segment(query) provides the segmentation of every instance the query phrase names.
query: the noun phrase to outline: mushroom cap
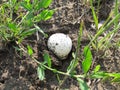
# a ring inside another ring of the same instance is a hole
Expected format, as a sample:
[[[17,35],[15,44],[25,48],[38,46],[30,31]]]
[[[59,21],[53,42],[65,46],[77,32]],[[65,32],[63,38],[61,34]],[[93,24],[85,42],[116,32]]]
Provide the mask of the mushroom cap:
[[[58,33],[54,34],[49,37],[47,45],[48,45],[49,50],[51,50],[53,52],[55,52],[53,53],[61,59],[66,59],[72,48],[72,41],[70,37],[69,36],[62,33]]]

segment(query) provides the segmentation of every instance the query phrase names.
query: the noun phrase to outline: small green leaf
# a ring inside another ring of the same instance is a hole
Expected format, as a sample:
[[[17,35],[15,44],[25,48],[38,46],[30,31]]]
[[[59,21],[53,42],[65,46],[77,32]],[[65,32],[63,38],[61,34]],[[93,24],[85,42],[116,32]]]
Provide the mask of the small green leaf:
[[[85,81],[79,78],[77,78],[77,80],[79,84],[81,90],[90,90],[90,89]]]
[[[40,1],[37,6],[36,9],[38,10],[42,8],[47,8],[52,2],[52,0],[40,0]]]
[[[28,45],[27,44],[28,54],[31,56],[33,54],[33,50],[32,47],[31,47]]]
[[[94,70],[92,71],[97,72],[100,70],[100,65],[97,65],[94,69]]]
[[[8,26],[9,28],[14,34],[18,32],[20,30],[16,27],[18,26],[14,23],[8,23]]]
[[[108,74],[102,71],[101,72],[97,72],[90,75],[91,78],[99,79],[100,78],[105,78],[109,76]]]
[[[37,69],[38,78],[41,80],[44,80],[45,78],[45,69],[41,66],[39,65]]]
[[[21,6],[25,9],[29,11],[33,10],[32,9],[32,5],[29,0],[24,0],[26,1],[21,2]]]
[[[44,59],[47,63],[50,68],[51,66],[51,59],[49,55],[50,54],[45,53],[44,55]]]
[[[46,20],[45,21],[51,18],[54,13],[54,10],[43,10],[41,13],[34,17],[34,21],[37,22],[42,20]]]
[[[83,54],[84,55],[84,59],[82,63],[82,68],[85,74],[86,73],[87,73],[90,68],[90,67],[92,63],[92,55],[89,47],[87,45],[84,49]]]

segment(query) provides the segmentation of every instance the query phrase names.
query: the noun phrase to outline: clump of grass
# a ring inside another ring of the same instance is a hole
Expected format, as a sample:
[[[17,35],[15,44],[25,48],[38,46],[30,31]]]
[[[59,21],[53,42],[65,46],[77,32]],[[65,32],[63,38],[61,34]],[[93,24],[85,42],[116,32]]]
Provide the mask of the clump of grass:
[[[118,11],[118,0],[115,0],[115,8],[111,12],[107,19],[103,24],[101,28],[98,29],[98,18],[94,9],[93,5],[92,4],[92,0],[90,0],[91,2],[90,1],[91,4],[92,12],[96,28],[96,32],[97,31],[95,35],[93,36],[89,35],[91,42],[90,41],[89,45],[92,44],[92,46],[95,50],[100,51],[98,50],[103,50],[103,51],[107,49],[105,48],[109,48],[112,44],[112,42],[111,42],[113,38],[118,32],[118,31],[120,28],[120,26],[118,20],[120,19],[120,15]],[[104,32],[105,33],[103,37],[102,38],[98,38],[101,37],[101,34],[102,36]],[[113,28],[112,29],[112,30],[109,29]]]
[[[0,14],[1,12],[0,17],[1,17],[0,20],[0,36],[4,42],[14,42],[21,43],[23,39],[24,39],[30,35],[31,35],[37,31],[43,32],[42,31],[39,27],[38,29],[37,23],[44,20],[44,21],[50,19],[52,16],[54,12],[54,10],[51,10],[47,9],[50,4],[51,4],[52,0],[44,0],[38,1],[40,0],[34,0],[33,2],[29,0],[24,0],[20,1],[14,0],[10,0],[8,1],[7,1],[3,3],[1,3],[0,8]]]

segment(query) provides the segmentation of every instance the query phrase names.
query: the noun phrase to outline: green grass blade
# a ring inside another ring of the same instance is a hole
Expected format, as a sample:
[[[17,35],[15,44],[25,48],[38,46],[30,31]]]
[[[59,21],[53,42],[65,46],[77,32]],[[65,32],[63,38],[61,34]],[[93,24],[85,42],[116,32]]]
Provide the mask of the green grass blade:
[[[34,27],[47,38],[49,36],[45,33],[44,32],[40,27],[35,24],[34,23]]]
[[[89,45],[91,45],[93,41],[97,39],[99,35],[103,34],[104,31],[108,30],[108,27],[109,29],[111,25],[114,24],[114,21],[119,18],[120,18],[120,14],[118,14],[110,21],[109,22],[106,26],[105,24],[105,27],[100,28],[100,30],[98,31],[90,42]]]
[[[93,17],[95,24],[97,31],[98,29],[98,18],[95,11],[93,4],[93,0],[90,0],[91,8]]]
[[[33,33],[37,31],[34,27],[33,29],[27,30],[21,33],[21,37],[26,37],[33,34]]]
[[[120,28],[120,25],[119,24],[111,31],[97,43],[99,44],[98,47],[99,48],[104,46],[107,47],[110,45],[108,45],[112,39],[115,34],[117,33]]]
[[[74,58],[71,62],[67,69],[67,73],[71,73],[73,70],[74,72],[74,70],[78,64],[79,59],[78,58],[78,54],[81,42],[82,32],[83,26],[83,22],[82,20],[80,27],[78,38],[77,43],[77,48],[73,58]]]
[[[114,11],[114,15],[117,15],[119,13],[119,9],[118,0],[115,0],[115,6]],[[119,22],[119,18],[117,19],[116,19],[114,23],[114,24],[116,28]]]

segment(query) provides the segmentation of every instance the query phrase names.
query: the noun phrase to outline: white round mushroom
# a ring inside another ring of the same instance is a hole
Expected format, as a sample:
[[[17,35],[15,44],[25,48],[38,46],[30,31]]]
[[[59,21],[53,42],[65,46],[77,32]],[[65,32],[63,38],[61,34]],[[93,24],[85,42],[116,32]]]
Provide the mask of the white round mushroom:
[[[72,48],[72,41],[70,37],[69,36],[62,33],[58,33],[54,34],[49,37],[47,45],[48,45],[49,50],[51,50],[53,52],[55,52],[53,53],[61,59],[66,59]]]

